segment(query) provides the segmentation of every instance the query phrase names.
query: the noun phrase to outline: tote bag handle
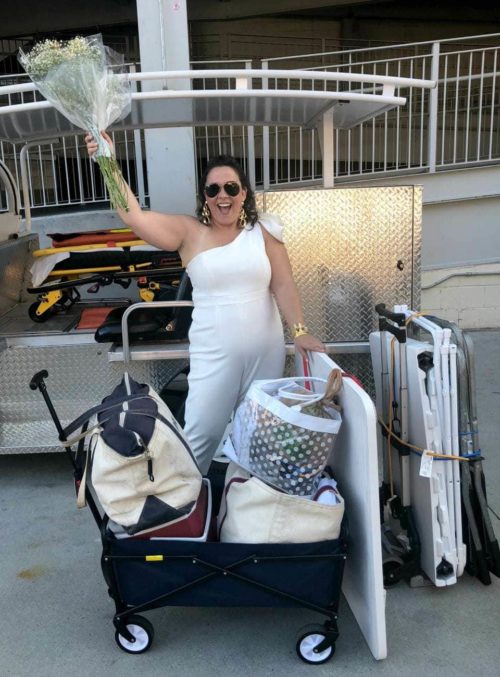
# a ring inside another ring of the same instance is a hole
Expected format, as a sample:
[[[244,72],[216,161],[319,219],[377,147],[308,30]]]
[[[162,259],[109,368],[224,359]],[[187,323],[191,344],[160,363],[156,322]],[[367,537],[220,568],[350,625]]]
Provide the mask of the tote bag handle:
[[[324,397],[324,393],[316,393],[312,392],[308,393],[298,393],[290,392],[288,389],[297,385],[301,382],[305,382],[309,383],[312,381],[321,382],[319,383],[327,384],[326,378],[310,377],[298,377],[279,379],[270,384],[286,381],[287,382],[278,389],[278,397],[296,401],[297,405],[292,405],[291,409],[301,410],[302,406],[312,404],[321,401]]]

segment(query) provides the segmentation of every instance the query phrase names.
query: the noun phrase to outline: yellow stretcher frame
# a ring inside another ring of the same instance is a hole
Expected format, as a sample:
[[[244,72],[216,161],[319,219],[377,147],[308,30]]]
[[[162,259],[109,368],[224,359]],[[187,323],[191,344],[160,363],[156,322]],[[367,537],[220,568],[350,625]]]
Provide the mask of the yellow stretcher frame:
[[[95,250],[99,249],[104,250],[114,248],[112,249],[119,248],[117,249],[146,245],[147,243],[143,240],[131,240],[117,243],[112,247],[108,247],[105,243],[95,244],[78,245],[63,247],[55,247],[36,250],[32,253],[34,257],[39,257],[62,253],[67,253],[90,250]]]

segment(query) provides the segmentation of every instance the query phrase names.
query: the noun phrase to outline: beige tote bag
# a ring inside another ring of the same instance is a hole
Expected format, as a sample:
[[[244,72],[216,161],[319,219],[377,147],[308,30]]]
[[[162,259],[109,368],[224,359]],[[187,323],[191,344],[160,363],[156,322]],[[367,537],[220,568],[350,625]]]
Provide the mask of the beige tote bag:
[[[323,504],[310,499],[283,493],[266,484],[231,461],[227,469],[224,494],[218,519],[219,535],[220,541],[239,543],[304,543],[338,539],[344,512],[344,501],[338,492],[338,503],[334,505]]]

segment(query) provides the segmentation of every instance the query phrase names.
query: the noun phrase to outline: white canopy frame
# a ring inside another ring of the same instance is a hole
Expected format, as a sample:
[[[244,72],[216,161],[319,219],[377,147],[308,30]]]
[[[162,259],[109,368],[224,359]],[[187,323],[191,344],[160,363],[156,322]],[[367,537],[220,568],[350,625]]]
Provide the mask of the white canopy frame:
[[[158,81],[158,88],[151,91],[131,92],[132,109],[129,115],[111,126],[110,131],[210,125],[287,126],[314,127],[318,130],[322,149],[324,171],[323,176],[323,187],[333,187],[334,130],[351,128],[373,117],[406,103],[406,98],[395,95],[396,89],[413,87],[431,89],[436,86],[436,81],[355,73],[340,73],[276,69],[222,69],[198,70],[141,72],[118,75],[135,83]],[[30,146],[51,142],[62,137],[82,132],[59,113],[47,100],[0,106],[0,139],[24,145],[20,157],[26,233],[32,228],[27,173],[27,152]],[[232,81],[235,87],[224,89],[169,89],[169,81],[182,79],[191,82],[221,78]],[[0,87],[0,97],[37,91],[33,82]],[[269,82],[279,80],[298,81],[299,89],[269,88]],[[310,89],[301,89],[307,82]],[[335,91],[328,91],[328,87],[335,87]],[[345,89],[354,85],[357,89]],[[363,91],[368,86],[371,92]],[[319,84],[323,89],[315,89]]]

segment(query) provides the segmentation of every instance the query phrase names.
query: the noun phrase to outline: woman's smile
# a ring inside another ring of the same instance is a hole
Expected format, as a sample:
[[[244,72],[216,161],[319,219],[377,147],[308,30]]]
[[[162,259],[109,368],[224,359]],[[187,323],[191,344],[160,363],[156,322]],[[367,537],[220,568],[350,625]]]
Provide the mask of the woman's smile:
[[[231,167],[216,167],[209,172],[205,185],[210,186],[216,183],[219,187],[219,192],[213,198],[205,193],[205,198],[211,214],[211,221],[212,225],[218,225],[226,227],[233,226],[237,223],[240,212],[246,197],[247,191],[242,187],[237,174]],[[233,197],[226,193],[225,186],[227,183],[232,184],[236,183],[240,188],[238,194]]]

